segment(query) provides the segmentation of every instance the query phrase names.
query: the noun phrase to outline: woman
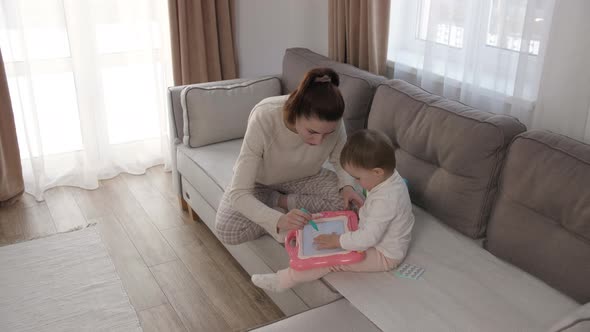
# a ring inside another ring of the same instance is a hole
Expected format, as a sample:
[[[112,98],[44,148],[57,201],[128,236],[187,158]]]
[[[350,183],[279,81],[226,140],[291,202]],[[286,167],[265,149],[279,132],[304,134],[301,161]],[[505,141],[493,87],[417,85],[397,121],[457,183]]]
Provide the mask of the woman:
[[[339,210],[349,207],[352,202],[360,207],[363,203],[362,199],[353,189],[354,180],[340,166],[340,153],[346,141],[346,133],[342,118],[344,110],[344,101],[338,88],[339,75],[330,68],[317,68],[307,72],[297,89],[289,95],[267,98],[255,106],[250,115],[246,132],[239,157],[235,164],[232,182],[222,198],[216,218],[216,230],[222,242],[229,244],[238,244],[258,238],[266,232],[280,242],[284,242],[285,235],[289,230],[302,228],[312,217],[300,208],[304,208],[311,213]],[[321,167],[327,159],[334,166],[334,172]]]

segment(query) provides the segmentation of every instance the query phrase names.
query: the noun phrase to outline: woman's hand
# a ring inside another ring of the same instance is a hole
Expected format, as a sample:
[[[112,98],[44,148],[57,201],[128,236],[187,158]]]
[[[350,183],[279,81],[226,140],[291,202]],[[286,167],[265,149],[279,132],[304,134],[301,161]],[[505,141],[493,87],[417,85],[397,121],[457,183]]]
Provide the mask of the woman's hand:
[[[322,234],[314,238],[314,243],[318,249],[332,249],[341,248],[340,243],[340,235],[336,234]]]
[[[277,226],[278,230],[285,230],[302,229],[308,222],[312,218],[309,214],[297,209],[294,209],[283,215],[279,219]]]
[[[364,203],[364,199],[350,186],[346,186],[342,188],[341,192],[342,196],[343,196],[345,209],[349,209],[350,207],[350,203],[351,203],[355,204],[358,208],[362,207]]]

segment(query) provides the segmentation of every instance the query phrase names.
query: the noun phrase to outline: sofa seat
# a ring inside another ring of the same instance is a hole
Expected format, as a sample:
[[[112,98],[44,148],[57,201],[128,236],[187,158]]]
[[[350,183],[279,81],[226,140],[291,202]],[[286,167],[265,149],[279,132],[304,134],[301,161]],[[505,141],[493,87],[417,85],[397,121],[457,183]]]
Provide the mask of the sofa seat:
[[[205,146],[197,148],[191,148],[185,145],[178,145],[177,161],[178,169],[183,176],[196,187],[203,190],[208,189],[206,197],[209,203],[217,210],[225,189],[230,185],[232,178],[234,165],[239,155],[243,139],[239,139],[229,141]],[[328,161],[322,166],[333,171],[333,167]]]
[[[210,205],[217,209],[226,188],[230,185],[233,173],[233,167],[239,155],[243,139],[238,139],[229,141],[205,146],[197,148],[191,148],[186,145],[179,145],[177,155],[177,166],[180,173],[194,186],[199,189]]]
[[[412,242],[406,262],[423,267],[425,271],[420,280],[403,279],[391,273],[346,273],[330,274],[325,279],[360,311],[381,329],[387,331],[545,331],[564,315],[578,306],[576,302],[550,287],[538,279],[503,261],[483,249],[475,242],[441,223],[422,209],[414,207],[416,219]]]
[[[238,139],[196,148],[191,148],[186,145],[178,145],[177,150],[177,167],[182,179],[183,196],[195,210],[211,230],[215,229],[215,214],[225,189],[231,182],[234,164],[239,155],[242,139]],[[225,245],[228,250],[249,274],[275,272],[288,266],[288,257],[284,247],[270,236],[266,235],[254,241],[238,245]],[[324,305],[342,297],[342,296],[330,288],[323,281],[316,281],[295,287],[292,292],[276,293],[268,293],[275,303],[282,309],[285,314],[290,315],[312,308]]]
[[[320,307],[302,313],[256,328],[249,330],[257,332],[294,332],[311,331],[334,332],[352,331],[365,332],[377,332],[381,331],[364,316],[345,299],[341,299]]]

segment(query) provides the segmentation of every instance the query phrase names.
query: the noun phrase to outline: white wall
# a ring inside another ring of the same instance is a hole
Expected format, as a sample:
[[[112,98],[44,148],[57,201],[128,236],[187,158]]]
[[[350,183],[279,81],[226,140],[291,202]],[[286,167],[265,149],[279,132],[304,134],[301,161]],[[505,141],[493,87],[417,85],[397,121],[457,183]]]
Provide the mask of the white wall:
[[[244,78],[281,73],[283,55],[286,48],[293,47],[305,47],[324,55],[328,55],[328,0],[236,0],[236,42],[239,72],[239,76]]]
[[[590,30],[590,20],[587,15],[590,11],[590,0],[569,0],[567,1],[556,1],[555,8],[537,103],[533,116],[533,128],[547,129],[590,143],[590,39],[587,34]]]

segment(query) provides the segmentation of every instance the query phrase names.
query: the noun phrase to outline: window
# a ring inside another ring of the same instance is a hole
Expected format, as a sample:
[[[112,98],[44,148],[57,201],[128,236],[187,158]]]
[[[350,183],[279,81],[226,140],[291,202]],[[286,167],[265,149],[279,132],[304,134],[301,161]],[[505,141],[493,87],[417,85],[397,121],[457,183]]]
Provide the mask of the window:
[[[463,48],[467,10],[470,4],[465,0],[419,0],[418,5],[417,39],[428,40],[444,45],[457,48]],[[531,31],[531,38],[528,42],[528,47],[523,48],[523,33],[527,7],[527,0],[492,0],[487,21],[488,22],[485,45],[515,51],[527,52],[532,55],[538,55],[540,46],[539,31]],[[534,18],[534,22],[543,22],[542,12]],[[540,25],[532,25],[533,29]]]
[[[65,2],[61,0],[9,0],[0,5],[0,44],[6,66],[12,102],[13,101],[22,157],[50,155],[83,150],[85,140],[82,127],[92,126],[99,122],[102,128],[96,130],[105,133],[105,144],[115,145],[151,139],[159,139],[162,135],[162,113],[165,108],[164,87],[172,84],[164,71],[169,70],[166,63],[168,47],[161,42],[167,38],[167,22],[159,16],[166,15],[158,1],[137,0],[133,1],[97,0]],[[32,140],[25,139],[25,131],[38,131],[39,138]],[[142,120],[130,127],[138,119]]]
[[[540,45],[540,22],[544,22],[542,6],[533,9],[533,24],[527,26],[531,29],[528,40],[524,35],[525,25],[525,19],[527,16],[527,7],[528,1],[524,0],[513,1],[503,0],[494,0],[491,5],[486,40],[486,45],[519,52],[524,52],[533,55],[539,55]],[[534,1],[538,4],[542,4],[544,1]]]
[[[45,189],[58,185],[71,185],[95,189],[99,179],[109,178],[121,172],[138,173],[167,159],[168,150],[165,88],[172,85],[172,72],[167,1],[157,0],[73,0],[0,0],[0,45],[6,70],[18,137],[25,188],[40,200]]]
[[[466,94],[466,88],[475,89],[484,89],[479,92],[498,98],[514,97],[522,103],[530,105],[536,100],[543,59],[538,59],[543,53],[547,39],[553,8],[553,0],[398,0],[391,3],[390,28],[388,59],[395,63],[394,77],[406,80],[454,99]],[[427,86],[419,82],[426,82]]]
[[[457,1],[451,1],[421,0],[417,2],[419,7],[418,12],[419,14],[417,24],[418,38],[422,40],[429,40],[440,44],[458,48],[462,48],[463,44],[465,20],[465,9],[466,5],[465,0]],[[429,29],[434,30],[430,34]]]

